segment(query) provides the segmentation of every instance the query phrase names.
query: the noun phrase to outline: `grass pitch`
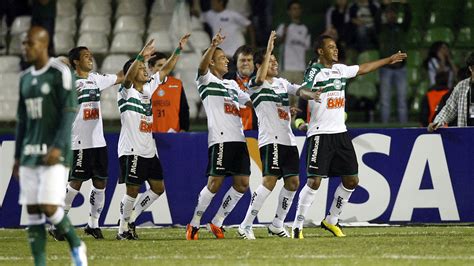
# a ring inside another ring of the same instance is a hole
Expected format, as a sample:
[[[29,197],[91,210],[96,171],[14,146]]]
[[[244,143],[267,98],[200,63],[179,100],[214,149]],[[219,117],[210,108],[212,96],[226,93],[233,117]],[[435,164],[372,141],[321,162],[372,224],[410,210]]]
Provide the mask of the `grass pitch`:
[[[225,240],[216,240],[205,228],[201,228],[198,241],[184,241],[184,228],[137,228],[140,241],[115,241],[116,230],[110,229],[103,230],[106,239],[100,241],[85,235],[81,228],[76,229],[88,246],[89,265],[259,265],[460,265],[474,265],[474,226],[431,226],[429,227],[389,227],[345,228],[346,238],[336,238],[320,228],[304,228],[305,240],[283,239],[267,235],[266,228],[254,228],[257,241],[239,240],[235,227],[227,229]],[[0,265],[31,265],[32,261],[24,229],[0,230]],[[48,236],[47,248],[49,265],[70,265],[69,251],[66,242],[57,242]]]

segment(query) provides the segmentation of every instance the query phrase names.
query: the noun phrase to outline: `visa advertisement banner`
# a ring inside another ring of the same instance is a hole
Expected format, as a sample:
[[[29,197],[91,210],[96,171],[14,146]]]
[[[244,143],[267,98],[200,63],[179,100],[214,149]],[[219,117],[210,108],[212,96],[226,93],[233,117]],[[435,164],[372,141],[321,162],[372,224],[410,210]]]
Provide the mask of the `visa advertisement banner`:
[[[427,133],[425,129],[359,129],[350,131],[358,158],[360,185],[353,194],[341,217],[341,222],[416,223],[474,222],[474,195],[471,191],[474,186],[474,137],[474,128],[448,128],[433,134]],[[150,208],[139,217],[136,224],[185,225],[190,221],[200,191],[207,182],[206,172],[207,160],[207,133],[183,133],[179,134],[159,134],[155,136],[161,162],[164,170],[166,191]],[[0,139],[0,227],[17,227],[26,225],[25,209],[18,205],[19,182],[11,177],[14,152],[14,136],[4,134]],[[119,170],[117,154],[118,134],[107,134],[106,138],[109,157],[109,179],[106,191],[106,200],[100,221],[101,226],[116,226],[119,218],[119,205],[125,191],[124,185],[117,185]],[[251,191],[255,190],[261,182],[261,165],[258,148],[257,132],[248,132],[247,139],[251,160],[250,191],[246,193],[226,220],[224,224],[239,224],[244,217],[250,201]],[[340,182],[340,178],[335,177],[324,180],[318,192],[316,199],[307,216],[308,221],[318,224],[324,217],[332,201],[334,191]],[[87,223],[89,206],[88,199],[91,181],[83,184],[80,194],[76,197],[69,215],[75,225],[83,225]],[[268,223],[272,221],[277,205],[278,193],[284,182],[280,181],[258,214],[257,223]],[[231,184],[231,178],[227,178],[223,186],[202,218],[202,224],[209,222],[216,212],[225,193]],[[306,151],[304,147],[305,138],[301,132],[297,132],[297,141],[301,159],[300,172],[301,187],[306,183],[305,168]],[[297,203],[297,194],[286,221],[293,221]]]

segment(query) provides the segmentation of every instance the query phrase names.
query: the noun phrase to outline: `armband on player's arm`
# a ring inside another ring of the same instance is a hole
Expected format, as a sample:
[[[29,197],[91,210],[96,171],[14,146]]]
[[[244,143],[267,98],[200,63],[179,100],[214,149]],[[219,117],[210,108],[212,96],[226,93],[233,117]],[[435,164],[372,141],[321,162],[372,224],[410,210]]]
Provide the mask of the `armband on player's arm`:
[[[159,72],[160,78],[162,83],[166,77],[172,72],[177,62],[182,49],[184,48],[184,46],[187,42],[190,36],[189,32],[183,36],[181,38],[177,47],[174,52],[163,66]]]
[[[126,89],[131,87],[133,82],[130,78],[131,77],[135,77],[138,70],[138,63],[136,62],[144,62],[151,58],[153,53],[155,52],[155,43],[154,39],[151,39],[142,49],[138,54],[134,61],[133,62],[130,66],[126,73],[124,73],[125,77],[124,78],[123,85]]]

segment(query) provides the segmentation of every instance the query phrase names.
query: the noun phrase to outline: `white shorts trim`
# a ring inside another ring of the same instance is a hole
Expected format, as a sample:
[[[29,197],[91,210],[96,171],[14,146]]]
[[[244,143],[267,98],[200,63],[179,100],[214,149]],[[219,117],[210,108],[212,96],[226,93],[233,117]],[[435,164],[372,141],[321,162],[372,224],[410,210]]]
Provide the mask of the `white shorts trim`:
[[[69,169],[60,164],[58,164],[51,166],[37,166],[33,167],[27,166],[20,166],[19,171],[20,189],[19,204],[24,205],[32,205],[45,204],[63,206],[65,199],[68,176]]]

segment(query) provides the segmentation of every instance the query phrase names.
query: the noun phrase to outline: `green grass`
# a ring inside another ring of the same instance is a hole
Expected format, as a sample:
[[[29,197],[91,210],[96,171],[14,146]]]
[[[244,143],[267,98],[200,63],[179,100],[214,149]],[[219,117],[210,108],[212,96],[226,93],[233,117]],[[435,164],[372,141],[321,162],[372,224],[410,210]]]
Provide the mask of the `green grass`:
[[[184,241],[184,228],[138,228],[139,241],[118,241],[114,239],[116,231],[111,229],[104,230],[105,240],[98,241],[84,235],[81,229],[77,230],[88,246],[89,265],[267,265],[467,265],[474,265],[474,226],[431,226],[429,227],[391,227],[345,228],[346,238],[336,238],[319,228],[308,228],[304,229],[305,239],[301,240],[269,237],[264,228],[255,228],[256,241],[238,240],[235,228],[227,229],[225,240],[217,240],[204,228],[200,230],[199,241]],[[0,265],[23,265],[32,263],[26,239],[26,232],[22,229],[0,230]],[[70,263],[67,243],[54,241],[48,235],[48,265],[65,265]]]

